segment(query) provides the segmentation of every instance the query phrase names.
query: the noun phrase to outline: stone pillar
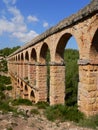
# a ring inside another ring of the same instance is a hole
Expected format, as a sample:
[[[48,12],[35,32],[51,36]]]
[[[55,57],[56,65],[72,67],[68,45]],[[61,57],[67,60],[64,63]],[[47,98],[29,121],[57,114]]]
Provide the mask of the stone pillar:
[[[32,86],[36,86],[36,68],[35,64],[29,63],[28,72],[28,78],[30,82],[30,83]]]
[[[26,61],[23,65],[23,78],[28,78],[28,63]]]
[[[79,78],[78,93],[78,106],[79,110],[88,116],[93,115],[97,113],[98,113],[98,64],[94,64],[90,62],[92,61],[84,60],[79,60]]]
[[[28,95],[29,95],[28,91],[28,87],[29,86],[25,85],[23,91],[23,97],[24,99],[28,99]]]
[[[20,96],[20,87],[18,83],[16,85],[16,98],[19,98]]]
[[[15,80],[11,75],[12,88],[13,86],[12,91],[12,96],[15,100],[16,98],[16,92],[17,84],[17,80]]]
[[[21,61],[21,78],[23,78],[23,61]]]
[[[17,72],[17,64],[18,63],[14,62],[14,73],[16,76]]]
[[[55,63],[51,63],[50,66],[50,105],[60,104],[64,104],[65,103],[64,99],[65,101],[65,65],[63,63],[59,64]]]
[[[36,95],[37,99],[36,97],[36,102],[41,101],[45,101],[46,103],[47,99],[47,67],[48,66],[44,65],[38,63],[36,66],[36,87],[38,91],[35,93],[37,93]]]
[[[18,72],[19,70],[18,75],[20,78],[21,76],[21,62],[19,60],[18,67]]]
[[[19,76],[19,60],[17,63],[17,76]]]

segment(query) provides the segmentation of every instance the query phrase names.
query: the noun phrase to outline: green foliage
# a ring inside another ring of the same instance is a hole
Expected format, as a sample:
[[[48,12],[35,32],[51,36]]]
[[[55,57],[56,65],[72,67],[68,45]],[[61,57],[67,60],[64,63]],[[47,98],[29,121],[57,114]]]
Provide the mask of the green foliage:
[[[4,58],[0,63],[0,71],[7,72],[8,71],[7,62]]]
[[[77,102],[77,93],[78,87],[77,89],[78,85],[79,76],[78,73],[78,68],[77,61],[79,58],[79,54],[78,50],[66,49],[64,55],[64,59],[66,64],[65,69],[66,73],[65,71],[66,77],[65,76],[66,84],[66,95],[65,99],[66,105],[70,106],[74,106]]]
[[[5,101],[1,102],[0,103],[0,110],[2,110],[4,112],[12,112],[13,110],[13,108],[9,106],[8,102],[3,102]]]
[[[10,77],[2,76],[0,74],[0,83],[1,83],[6,85],[11,84],[11,80]]]
[[[0,50],[0,55],[7,56],[14,52],[15,51],[21,47],[19,46],[15,46],[17,47],[9,48],[8,47]]]
[[[7,130],[14,130],[12,129],[14,128],[11,127],[7,128]]]
[[[6,89],[7,90],[9,91],[12,90],[12,86],[7,86]]]
[[[98,126],[98,115],[95,115],[88,118],[83,119],[85,120],[80,120],[79,125],[83,127],[86,127],[91,128],[95,130],[97,130]]]
[[[27,99],[23,99],[19,98],[20,99],[16,99],[12,101],[12,104],[15,105],[25,105],[32,106],[32,102],[31,101]]]
[[[32,114],[36,115],[40,114],[38,110],[39,109],[33,109],[29,112]]]
[[[51,106],[47,108],[45,114],[48,120],[55,121],[55,120],[59,120],[63,121],[68,120],[76,122],[78,122],[85,117],[84,116],[81,112],[80,113],[77,109],[77,107],[70,107],[62,105],[53,105],[55,106]]]
[[[39,108],[37,109],[46,109],[49,105],[49,103],[45,102],[39,102],[37,104],[36,102],[36,106]]]
[[[6,86],[4,84],[0,83],[0,91],[2,91],[6,90]]]
[[[4,100],[6,98],[4,93],[1,91],[0,92],[0,100]]]

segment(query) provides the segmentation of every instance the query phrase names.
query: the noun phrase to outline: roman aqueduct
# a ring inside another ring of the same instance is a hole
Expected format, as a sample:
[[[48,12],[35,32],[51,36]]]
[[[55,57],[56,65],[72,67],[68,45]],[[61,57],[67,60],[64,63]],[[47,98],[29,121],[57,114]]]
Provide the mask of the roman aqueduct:
[[[93,1],[83,9],[81,10],[76,14],[74,14],[68,18],[65,19],[60,22],[55,26],[49,29],[45,32],[35,38],[31,41],[26,44],[19,49],[8,57],[8,68],[12,83],[13,88],[12,93],[13,98],[21,97],[24,98],[29,99],[33,102],[43,101],[47,102],[47,65],[46,58],[47,50],[51,51],[50,52],[50,60],[49,64],[50,68],[50,105],[59,104],[64,104],[65,102],[66,89],[65,84],[65,76],[66,72],[65,68],[66,64],[64,62],[64,50],[66,46],[68,41],[72,36],[76,39],[79,50],[79,58],[78,62],[79,70],[78,96],[77,98],[78,106],[79,110],[86,114],[87,115],[92,115],[98,113],[98,2],[97,0],[93,0]]]

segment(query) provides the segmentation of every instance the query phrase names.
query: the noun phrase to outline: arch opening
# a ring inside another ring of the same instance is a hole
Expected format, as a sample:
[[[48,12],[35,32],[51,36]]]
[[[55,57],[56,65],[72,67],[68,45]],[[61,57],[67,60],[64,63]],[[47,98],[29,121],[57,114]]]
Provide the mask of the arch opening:
[[[35,95],[33,89],[30,94],[30,98],[33,103],[35,103]]]
[[[28,89],[27,85],[25,85],[24,90],[24,98],[28,99]]]
[[[46,78],[47,92],[47,102],[50,102],[50,64],[49,63],[51,59],[50,52],[50,50],[47,44],[45,42],[42,46],[40,53],[40,61],[41,63],[46,65]]]
[[[72,35],[68,33],[66,34],[64,34],[60,39],[57,46],[56,51],[56,61],[59,62],[64,61],[64,51],[67,44],[67,42],[70,38]]]
[[[25,87],[25,92],[28,92],[28,88],[26,84]]]
[[[25,56],[25,60],[29,61],[27,60],[29,60],[29,56],[28,51],[26,51]]]
[[[20,53],[18,56],[18,60],[20,61]]]
[[[49,50],[48,45],[45,43],[44,43],[41,48],[40,55],[40,62],[42,63],[46,63],[46,57],[47,53]]]
[[[76,42],[76,41],[72,34],[66,33],[68,34],[64,34],[60,39],[57,46],[56,51],[56,61],[58,62],[62,62],[62,60],[65,64],[66,62],[65,69],[65,94],[66,92],[65,97],[65,104],[68,106],[73,106],[77,104],[77,97],[78,85],[79,79],[78,68],[77,61],[79,58],[79,51],[76,49],[78,48]]]
[[[37,61],[37,57],[35,49],[33,48],[31,52],[31,61],[35,63]]]
[[[24,60],[23,53],[21,53],[21,60],[23,61]]]

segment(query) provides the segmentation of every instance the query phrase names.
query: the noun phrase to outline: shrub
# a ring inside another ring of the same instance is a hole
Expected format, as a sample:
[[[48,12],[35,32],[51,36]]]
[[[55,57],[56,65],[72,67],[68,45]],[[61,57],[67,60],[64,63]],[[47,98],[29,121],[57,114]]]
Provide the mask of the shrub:
[[[6,85],[11,84],[11,80],[10,77],[2,76],[0,74],[0,83],[1,83]]]
[[[46,102],[39,102],[35,104],[37,105],[36,106],[40,109],[45,109],[50,105]]]
[[[0,100],[2,100],[6,98],[5,94],[4,93],[0,91]]]
[[[9,91],[12,90],[12,86],[7,86],[6,89],[7,90]]]
[[[7,102],[0,102],[0,110],[2,110],[4,112],[8,112],[13,111],[13,108],[9,106]]]
[[[91,128],[97,130],[98,126],[98,115],[93,115],[95,116],[92,116],[88,118],[86,118],[82,120],[80,120],[79,125],[83,127],[86,127]]]
[[[14,130],[12,129],[14,128],[11,127],[7,128],[7,130]]]
[[[23,99],[19,98],[20,99],[16,99],[12,101],[12,104],[15,105],[26,105],[31,106],[32,104],[32,102],[31,101],[27,99]]]
[[[51,106],[46,109],[45,114],[48,120],[55,121],[55,120],[59,120],[63,121],[68,120],[76,122],[79,122],[79,120],[84,118],[84,115],[76,109],[78,108],[76,107],[70,107],[62,105],[53,105],[55,106]]]
[[[33,109],[29,112],[32,114],[37,114],[35,115],[39,114],[39,113],[38,109]]]
[[[2,91],[6,90],[6,86],[4,84],[0,83],[0,91]]]

